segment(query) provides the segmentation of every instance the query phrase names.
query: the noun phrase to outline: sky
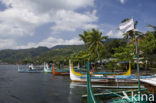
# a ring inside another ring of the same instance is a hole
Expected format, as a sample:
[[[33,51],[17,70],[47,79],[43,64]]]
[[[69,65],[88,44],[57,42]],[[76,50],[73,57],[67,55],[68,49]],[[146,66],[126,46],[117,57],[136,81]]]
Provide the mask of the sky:
[[[56,45],[72,45],[83,44],[83,42],[79,40],[78,34],[82,34],[84,30],[91,30],[91,28],[97,29],[103,33],[103,35],[107,35],[111,38],[122,38],[122,32],[116,29],[120,26],[119,25],[123,19],[132,17],[133,19],[138,21],[137,30],[144,32],[151,29],[147,27],[147,23],[148,24],[156,25],[156,0],[0,0],[0,50],[5,49],[22,49],[35,47],[41,46],[45,46],[50,48]]]

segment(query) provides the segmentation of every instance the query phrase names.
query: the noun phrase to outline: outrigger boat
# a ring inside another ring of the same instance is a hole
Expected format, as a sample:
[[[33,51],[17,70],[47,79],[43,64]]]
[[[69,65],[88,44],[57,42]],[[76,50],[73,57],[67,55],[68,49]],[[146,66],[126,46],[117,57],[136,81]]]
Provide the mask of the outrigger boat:
[[[48,64],[44,63],[44,72],[48,72],[46,73],[51,72],[52,72],[52,68],[50,68]]]
[[[37,66],[39,67],[36,66],[35,68],[32,64],[30,65],[28,66],[30,67],[24,66],[20,68],[19,64],[18,67],[18,72],[23,73],[38,73],[43,72],[43,67]]]
[[[67,69],[55,69],[54,64],[52,64],[52,73],[55,75],[69,75],[69,70]]]
[[[92,90],[91,78],[89,70],[89,63],[87,63],[87,95],[83,97],[87,97],[87,102],[90,103],[98,103],[98,102],[95,96],[107,96],[115,97],[119,97],[122,99],[116,99],[109,102],[112,103],[139,103],[137,102],[142,103],[149,103],[149,102],[145,100],[145,99],[141,101],[139,100],[139,96],[136,96],[134,100],[133,97],[129,97],[129,99],[123,99],[122,92],[115,93],[110,91],[107,91],[110,93],[104,93],[106,94],[101,93],[103,94],[98,94],[94,95],[93,91]],[[142,91],[147,90],[145,88],[140,91],[144,90]],[[128,91],[125,93],[131,92],[133,91]],[[137,92],[139,91],[134,91]]]
[[[115,75],[117,74],[112,75],[108,74],[108,76],[106,73],[102,74],[97,74],[93,73],[91,76],[91,82],[99,83],[108,82],[131,82],[129,83],[134,82],[136,83],[137,81],[137,77],[135,75],[131,75],[131,66],[129,63],[129,68],[127,72],[123,74],[119,74]],[[73,67],[73,65],[70,60],[70,79],[74,82],[87,82],[87,74],[82,73],[78,72],[75,71]],[[140,76],[140,78],[150,78],[154,76],[149,75],[151,76]]]

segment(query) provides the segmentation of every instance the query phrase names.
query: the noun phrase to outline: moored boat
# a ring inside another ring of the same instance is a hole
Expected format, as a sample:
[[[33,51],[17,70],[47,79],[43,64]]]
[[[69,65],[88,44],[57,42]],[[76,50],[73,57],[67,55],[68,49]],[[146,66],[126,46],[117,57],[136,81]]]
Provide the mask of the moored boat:
[[[18,72],[21,73],[38,73],[43,72],[43,67],[39,66],[35,66],[35,68],[32,64],[28,66],[21,66],[21,68],[18,64]]]
[[[131,74],[131,67],[129,64],[129,68],[127,72],[123,74],[121,74],[115,75],[117,74],[111,75],[106,75],[106,73],[104,74],[98,74],[92,73],[91,78],[91,82],[99,83],[108,82],[125,82],[129,83],[134,82],[136,83],[137,82],[137,78],[136,76]],[[74,82],[87,82],[87,75],[84,73],[76,72],[73,67],[73,65],[70,61],[69,65],[70,63],[70,79]],[[150,75],[148,76],[140,76],[140,78],[149,78],[154,77]]]
[[[116,98],[118,99],[114,99],[108,102],[111,103],[151,103],[147,101],[146,98],[142,98],[141,102],[140,99],[139,95],[135,96],[135,98],[127,95],[126,93],[130,92],[128,93],[135,92],[139,92],[137,91],[131,91],[121,92],[117,92],[117,93],[106,90],[110,93],[104,93],[106,94],[100,93],[102,94],[96,94],[96,98],[98,96],[106,96],[104,97],[108,96],[113,98],[114,97],[118,97],[121,99]],[[90,66],[89,68],[89,63],[87,63],[87,95],[86,95],[82,97],[87,97],[87,102],[90,103],[98,103],[98,102],[95,97],[95,95],[92,90],[91,78],[89,70]],[[124,97],[120,94],[125,93],[127,97],[128,98],[122,98]],[[147,89],[144,89],[146,88],[142,89],[144,91]]]
[[[51,72],[52,72],[52,68],[50,68],[48,64],[44,63],[44,72],[48,72],[46,73]]]
[[[52,66],[52,73],[55,75],[69,75],[69,70],[67,69],[55,69],[55,67],[53,63]]]

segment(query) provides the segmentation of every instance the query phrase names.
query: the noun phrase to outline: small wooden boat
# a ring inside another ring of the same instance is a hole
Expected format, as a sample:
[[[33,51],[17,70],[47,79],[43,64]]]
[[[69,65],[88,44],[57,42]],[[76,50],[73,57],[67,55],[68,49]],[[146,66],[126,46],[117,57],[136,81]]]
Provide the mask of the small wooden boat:
[[[54,64],[52,66],[52,73],[55,75],[69,75],[69,71],[66,69],[55,69]]]
[[[52,72],[52,68],[50,68],[48,64],[44,63],[44,72],[48,73]]]

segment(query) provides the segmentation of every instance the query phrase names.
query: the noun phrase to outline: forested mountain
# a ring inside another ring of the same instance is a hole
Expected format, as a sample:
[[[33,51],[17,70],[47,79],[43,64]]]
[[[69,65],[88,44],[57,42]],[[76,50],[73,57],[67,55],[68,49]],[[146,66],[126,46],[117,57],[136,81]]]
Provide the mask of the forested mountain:
[[[43,47],[42,47],[26,49],[13,50],[9,49],[4,50],[0,50],[0,63],[28,63],[32,62],[35,63],[39,63],[39,64],[44,62],[55,61],[64,61],[68,60],[71,54],[76,53],[80,51],[86,50],[87,48],[83,45],[57,45],[51,48]],[[107,52],[108,52],[109,55],[107,56],[111,55],[112,51],[112,48],[116,47],[118,45],[118,41],[120,41],[120,39],[113,39],[111,38],[105,41],[106,47],[109,47]]]
[[[1,62],[14,63],[19,62],[25,59],[31,59],[37,56],[42,54],[42,53],[51,50],[49,48],[45,47],[39,47],[37,48],[24,49],[14,50],[9,49],[5,50],[1,50],[0,53],[0,60]]]
[[[0,51],[0,62],[15,63],[20,62],[18,63],[23,63],[36,61],[41,62],[41,60],[45,61],[49,61],[53,58],[57,59],[57,60],[71,55],[72,53],[77,52],[81,50],[83,50],[86,48],[82,45],[57,45],[52,48],[42,47],[26,49],[13,50],[9,49],[3,50]]]

